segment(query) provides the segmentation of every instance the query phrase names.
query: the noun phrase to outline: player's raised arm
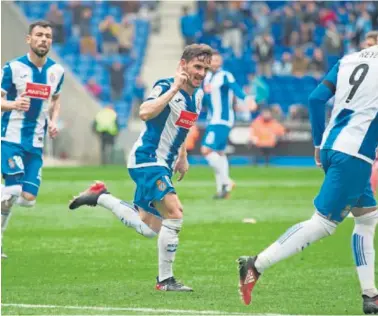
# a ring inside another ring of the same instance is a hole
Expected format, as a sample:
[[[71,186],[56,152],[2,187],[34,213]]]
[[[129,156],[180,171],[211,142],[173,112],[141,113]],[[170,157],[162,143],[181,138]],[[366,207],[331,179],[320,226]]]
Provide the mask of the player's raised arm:
[[[187,81],[188,76],[179,65],[175,76],[174,81],[170,86],[168,83],[164,83],[156,85],[151,93],[151,95],[140,107],[139,116],[143,121],[147,121],[156,117],[162,112],[169,102]]]
[[[331,70],[317,87],[311,94],[309,98],[309,109],[310,119],[312,130],[313,142],[315,147],[319,147],[321,143],[323,134],[325,129],[325,125],[326,103],[335,93],[336,89],[337,77],[339,66],[339,61]]]

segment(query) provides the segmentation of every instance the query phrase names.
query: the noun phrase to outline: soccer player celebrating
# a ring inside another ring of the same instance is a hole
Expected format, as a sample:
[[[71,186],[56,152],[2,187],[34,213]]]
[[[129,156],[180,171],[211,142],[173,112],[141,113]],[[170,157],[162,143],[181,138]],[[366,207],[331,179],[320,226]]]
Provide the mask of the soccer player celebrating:
[[[262,273],[272,265],[302,250],[314,242],[335,233],[337,226],[351,211],[354,215],[355,224],[352,236],[352,249],[362,292],[364,314],[378,314],[378,291],[375,284],[375,259],[374,238],[375,230],[378,220],[378,211],[369,180],[378,142],[378,44],[371,47],[344,57],[336,64],[310,96],[309,101],[310,116],[314,143],[316,164],[324,170],[325,177],[319,193],[314,201],[315,213],[310,219],[292,227],[279,239],[255,257],[239,257],[239,290],[245,304],[250,304],[252,291]],[[325,104],[335,93],[335,102],[330,122],[325,129]]]
[[[178,236],[183,224],[183,208],[171,180],[173,172],[179,172],[179,181],[182,180],[189,167],[185,145],[185,139],[191,126],[193,126],[198,117],[202,103],[203,91],[199,89],[210,65],[212,54],[212,49],[206,45],[193,44],[185,48],[180,61],[174,78],[162,79],[156,82],[150,95],[140,108],[140,118],[145,122],[145,126],[131,152],[128,161],[128,171],[136,186],[133,206],[114,197],[107,190],[105,184],[98,182],[70,202],[70,209],[74,209],[84,205],[99,205],[110,210],[126,225],[133,228],[139,233],[147,237],[155,237],[159,231],[158,242],[158,250],[159,272],[155,289],[163,291],[193,291],[190,287],[177,282],[173,275],[173,264],[179,240]]]
[[[235,80],[232,74],[222,69],[223,61],[222,57],[218,52],[214,52],[211,64],[211,72],[208,73],[204,81],[205,100],[209,110],[209,122],[202,143],[201,151],[209,164],[213,168],[215,175],[217,192],[214,199],[223,199],[228,198],[234,185],[233,181],[229,178],[229,164],[225,152],[230,131],[234,124],[234,109],[233,107],[234,95],[247,102],[247,106],[252,110],[256,110],[256,104],[252,97],[247,97]]]
[[[2,174],[5,184],[1,192],[1,228],[3,233],[9,220],[13,203],[26,207],[34,206],[41,182],[41,170],[43,163],[42,154],[46,130],[53,139],[58,134],[57,123],[60,107],[60,93],[64,77],[64,70],[62,66],[46,56],[52,44],[52,28],[49,22],[37,21],[29,26],[29,31],[26,40],[29,45],[29,52],[25,55],[8,62],[2,70],[1,89],[1,109],[2,113],[1,126],[1,164]],[[2,259],[7,257],[2,253]]]

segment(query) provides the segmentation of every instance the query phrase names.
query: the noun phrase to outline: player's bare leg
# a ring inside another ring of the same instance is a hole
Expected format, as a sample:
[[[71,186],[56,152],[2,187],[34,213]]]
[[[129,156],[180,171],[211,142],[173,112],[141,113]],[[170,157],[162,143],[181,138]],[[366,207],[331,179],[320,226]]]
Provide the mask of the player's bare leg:
[[[111,195],[108,191],[104,183],[98,181],[91,185],[88,189],[81,193],[70,202],[69,207],[71,211],[84,205],[91,206],[95,206],[99,205],[111,211],[116,217],[120,219],[123,224],[136,230],[140,234],[146,237],[151,238],[157,236],[159,225],[159,219],[146,215],[144,211],[141,215],[134,206]],[[143,219],[147,221],[153,225],[153,228],[143,221]]]
[[[355,225],[352,237],[352,248],[357,271],[362,291],[363,305],[363,310],[365,314],[378,314],[378,291],[375,284],[375,259],[374,238],[376,226],[378,222],[378,212],[375,206],[370,208],[355,208],[351,210],[354,216]]]
[[[156,289],[163,291],[183,291],[187,292],[192,291],[192,289],[176,281],[173,275],[173,265],[179,240],[178,236],[182,226],[183,220],[183,208],[181,203],[176,194],[172,193],[168,193],[162,201],[154,202],[154,205],[159,212],[164,218],[162,224],[158,240],[159,266],[159,275],[157,279]]]
[[[9,222],[11,215],[11,211],[14,204],[21,193],[22,189],[21,185],[17,184],[13,185],[7,186],[2,185],[1,194],[1,237],[3,237],[3,234]],[[7,256],[2,250],[2,246],[1,249],[1,258],[6,260]]]

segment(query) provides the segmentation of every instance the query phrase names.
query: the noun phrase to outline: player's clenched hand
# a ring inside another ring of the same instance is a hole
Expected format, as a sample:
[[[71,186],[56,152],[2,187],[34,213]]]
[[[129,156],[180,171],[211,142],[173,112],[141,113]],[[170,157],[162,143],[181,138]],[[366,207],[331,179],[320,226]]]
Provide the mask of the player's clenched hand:
[[[189,169],[189,164],[186,156],[184,157],[179,157],[176,162],[174,169],[174,173],[179,172],[180,176],[179,175],[178,181],[181,181],[184,177],[186,173]]]
[[[314,152],[314,156],[315,162],[318,167],[322,168],[322,166],[320,158],[320,148],[318,147],[316,147]]]
[[[50,121],[48,127],[49,136],[54,139],[58,134],[58,130],[57,125],[55,122]]]
[[[188,79],[188,75],[182,68],[180,64],[179,64],[177,68],[174,80],[173,86],[177,91],[181,89],[186,83]]]
[[[30,98],[26,96],[26,92],[24,92],[17,98],[16,99],[13,104],[14,105],[14,109],[20,111],[25,111],[25,112],[29,110],[30,106]]]

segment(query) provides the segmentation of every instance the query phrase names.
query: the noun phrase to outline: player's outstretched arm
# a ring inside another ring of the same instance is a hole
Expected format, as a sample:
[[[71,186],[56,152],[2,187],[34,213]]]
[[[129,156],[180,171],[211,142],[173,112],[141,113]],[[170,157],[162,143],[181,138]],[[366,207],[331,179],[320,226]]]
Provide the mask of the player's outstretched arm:
[[[326,113],[326,102],[335,94],[337,81],[337,76],[339,65],[339,63],[337,63],[326,76],[324,79],[311,94],[309,98],[309,111],[310,119],[312,130],[313,141],[315,147],[319,147],[321,143],[323,134],[325,129]]]
[[[186,83],[188,79],[188,75],[182,70],[181,66],[178,66],[176,74],[173,83],[167,91],[158,97],[156,98],[145,101],[140,107],[139,116],[143,121],[147,121],[154,118],[160,114],[175,95]]]

